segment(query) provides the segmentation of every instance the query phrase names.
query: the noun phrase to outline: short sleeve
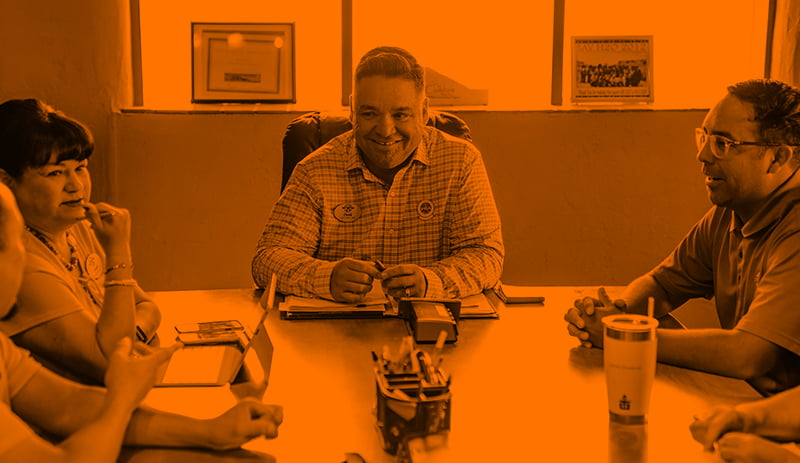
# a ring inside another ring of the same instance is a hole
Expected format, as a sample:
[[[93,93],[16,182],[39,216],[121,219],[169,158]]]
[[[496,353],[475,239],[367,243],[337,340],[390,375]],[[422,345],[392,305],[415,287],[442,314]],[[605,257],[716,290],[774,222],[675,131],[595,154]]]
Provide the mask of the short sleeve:
[[[4,455],[10,450],[24,441],[31,439],[40,439],[27,424],[13,412],[8,404],[4,403],[0,405],[0,429],[3,429],[0,433],[0,461],[4,461]]]
[[[29,254],[29,260],[33,265],[26,270],[16,303],[10,314],[0,321],[0,330],[10,336],[18,334],[42,324],[70,314],[84,310],[84,305],[76,296],[74,292],[67,282],[56,274],[48,270],[44,262],[34,262],[41,259],[37,256]]]
[[[32,359],[27,351],[16,346],[7,336],[0,334],[0,431],[0,462],[4,453],[26,439],[33,438],[38,438],[27,424],[11,410],[11,400],[16,395],[42,366]]]
[[[6,404],[10,404],[11,399],[17,394],[30,379],[42,366],[30,356],[28,351],[17,346],[12,342],[10,338],[0,333],[0,401]]]
[[[763,273],[759,274],[756,292],[747,312],[739,322],[737,328],[763,338],[780,346],[800,356],[800,293],[794,285],[786,282],[800,282],[800,232],[795,232],[776,243],[765,263]]]
[[[713,207],[700,221],[693,226],[669,256],[665,259],[649,273],[665,291],[671,304],[676,307],[693,298],[702,297],[709,299],[714,296],[714,289],[713,250],[715,229],[719,227],[716,215],[722,212]]]

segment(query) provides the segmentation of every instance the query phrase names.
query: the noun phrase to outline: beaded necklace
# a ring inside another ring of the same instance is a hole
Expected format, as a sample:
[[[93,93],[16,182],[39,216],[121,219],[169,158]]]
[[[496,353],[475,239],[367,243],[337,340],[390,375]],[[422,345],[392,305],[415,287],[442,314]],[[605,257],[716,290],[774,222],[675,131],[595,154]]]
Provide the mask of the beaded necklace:
[[[68,233],[66,239],[70,252],[70,257],[69,262],[66,262],[57,251],[55,247],[49,238],[41,232],[27,225],[24,228],[29,232],[47,247],[58,259],[71,274],[76,267],[79,273],[77,279],[81,286],[96,306],[102,307],[101,299],[97,293],[99,293],[96,282],[96,278],[86,272],[77,256],[77,252]]]
[[[68,271],[72,272],[79,265],[79,261],[76,255],[76,251],[69,238],[67,234],[67,242],[70,252],[70,258],[68,262],[64,260],[58,252],[53,244],[48,237],[41,232],[25,224],[25,229],[29,232],[47,247],[62,263]]]

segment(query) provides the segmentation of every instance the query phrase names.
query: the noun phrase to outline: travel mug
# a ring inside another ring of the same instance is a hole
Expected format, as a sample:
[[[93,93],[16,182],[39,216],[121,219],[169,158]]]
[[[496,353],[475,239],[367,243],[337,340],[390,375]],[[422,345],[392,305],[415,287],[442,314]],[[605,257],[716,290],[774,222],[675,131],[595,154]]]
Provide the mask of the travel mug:
[[[646,422],[656,364],[656,329],[658,322],[655,318],[633,314],[621,314],[604,317],[604,362],[610,417],[613,421],[628,424],[641,424]]]

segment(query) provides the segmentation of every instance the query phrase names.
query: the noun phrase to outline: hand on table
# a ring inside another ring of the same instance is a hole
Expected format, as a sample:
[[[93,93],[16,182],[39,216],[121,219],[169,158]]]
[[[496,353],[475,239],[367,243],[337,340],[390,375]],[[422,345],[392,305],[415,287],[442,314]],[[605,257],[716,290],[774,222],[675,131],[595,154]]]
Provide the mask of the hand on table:
[[[725,462],[748,463],[760,463],[765,462],[778,463],[795,463],[800,461],[800,456],[779,444],[759,436],[752,434],[737,432],[730,432],[718,440],[718,449],[719,455]]]
[[[421,267],[413,264],[401,264],[387,268],[378,276],[382,281],[384,287],[389,295],[396,298],[407,297],[425,297],[427,290],[427,280]]]
[[[740,412],[731,407],[718,407],[713,409],[701,416],[696,417],[694,422],[690,426],[690,430],[694,439],[703,445],[706,450],[711,451],[714,449],[714,444],[728,432],[737,431],[743,431],[745,426],[744,417]]]
[[[373,281],[379,277],[380,273],[376,267],[374,262],[345,258],[337,262],[334,266],[330,279],[330,293],[336,301],[351,303],[355,303],[363,300],[372,287]]]
[[[568,322],[568,331],[570,335],[579,339],[584,347],[603,347],[603,329],[602,318],[609,315],[622,313],[627,304],[622,300],[612,301],[603,287],[598,290],[598,298],[586,297],[575,300],[574,306],[567,311],[563,319]]]
[[[208,427],[210,432],[209,447],[218,450],[224,450],[236,448],[250,440],[262,436],[270,439],[277,437],[279,425],[283,422],[283,406],[264,404],[253,398],[245,398],[236,405],[218,417],[207,421]]]

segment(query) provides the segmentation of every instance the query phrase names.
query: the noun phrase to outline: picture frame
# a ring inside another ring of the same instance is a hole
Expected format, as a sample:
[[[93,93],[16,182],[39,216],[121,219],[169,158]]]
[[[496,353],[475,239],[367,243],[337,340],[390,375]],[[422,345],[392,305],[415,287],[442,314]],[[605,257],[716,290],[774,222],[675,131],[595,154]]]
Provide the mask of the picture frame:
[[[653,36],[573,36],[571,40],[572,92],[572,104],[593,103],[650,103],[654,102],[653,81]]]
[[[192,51],[192,103],[295,103],[295,62],[294,23],[193,23],[191,25]]]

